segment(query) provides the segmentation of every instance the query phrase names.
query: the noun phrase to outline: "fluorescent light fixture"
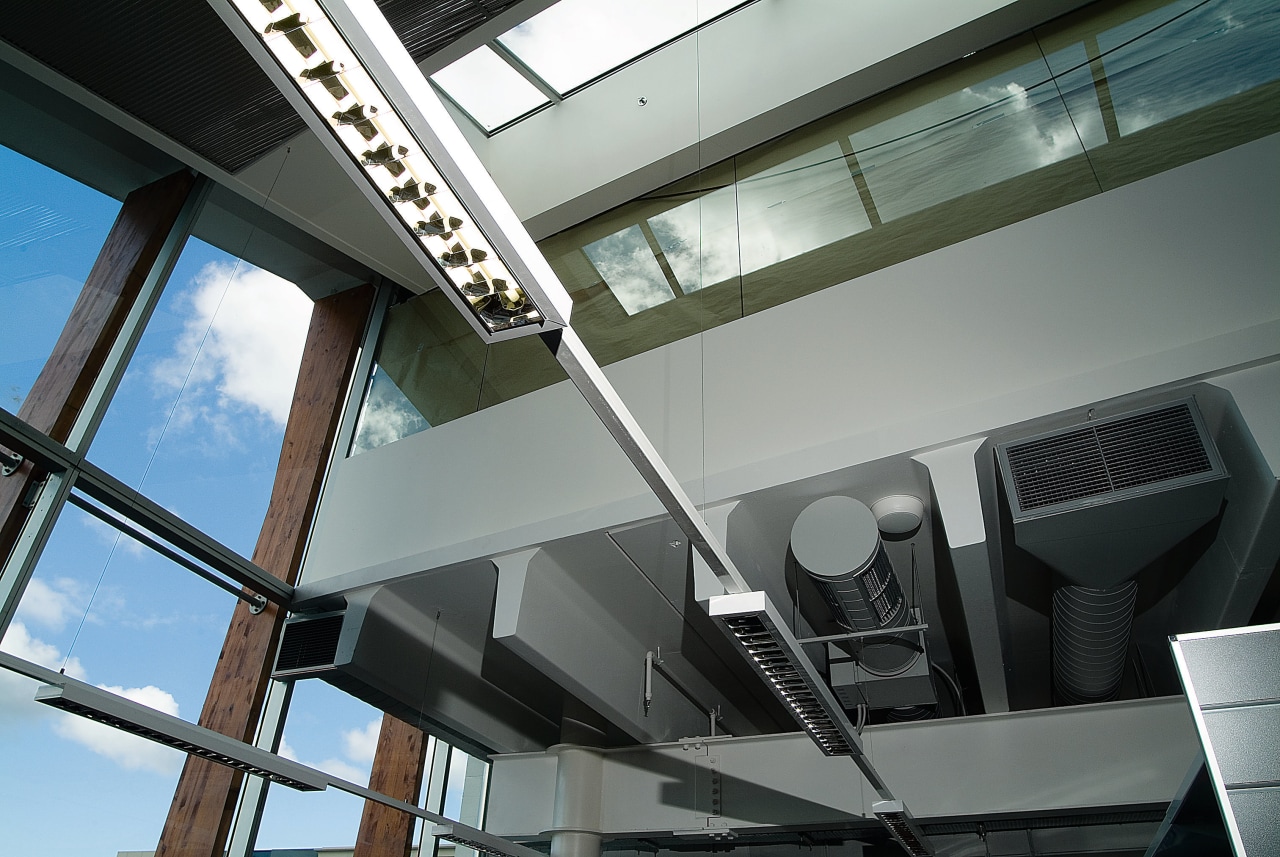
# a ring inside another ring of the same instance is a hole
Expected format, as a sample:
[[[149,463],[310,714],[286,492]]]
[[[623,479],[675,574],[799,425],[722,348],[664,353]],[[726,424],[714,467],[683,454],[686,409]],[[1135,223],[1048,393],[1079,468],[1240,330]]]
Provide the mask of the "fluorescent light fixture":
[[[862,757],[863,751],[855,730],[827,685],[764,593],[757,591],[711,597],[708,608],[709,613],[739,645],[757,673],[761,675],[825,755]]]
[[[37,690],[36,701],[177,749],[192,755],[202,757],[301,791],[325,791],[330,779],[322,773],[263,750],[84,683],[70,680],[64,685],[45,685]]]
[[[543,853],[480,830],[453,823],[435,825],[432,830],[432,835],[494,857],[547,857]]]
[[[561,328],[567,323],[571,301],[439,100],[371,0],[228,0],[209,0],[215,8],[428,271],[429,275],[485,339],[492,341]]]
[[[889,830],[897,842],[913,857],[929,857],[936,852],[902,801],[896,800],[885,800],[874,803],[872,807],[873,812]]]

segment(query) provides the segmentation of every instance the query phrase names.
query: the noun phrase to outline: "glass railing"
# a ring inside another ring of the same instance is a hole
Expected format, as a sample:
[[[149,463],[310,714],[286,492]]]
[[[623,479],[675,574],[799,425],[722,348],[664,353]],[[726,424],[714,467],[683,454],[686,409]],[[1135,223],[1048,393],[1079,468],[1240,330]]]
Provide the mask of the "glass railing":
[[[1275,0],[1130,0],[1099,3],[799,129],[540,242],[540,247],[573,298],[572,324],[600,363],[605,365],[1280,130],[1280,3]],[[484,348],[445,302],[425,294],[391,310],[366,408],[366,423],[387,407],[382,392],[399,387],[397,431],[363,432],[353,451],[362,451],[563,379],[537,342],[520,341]]]

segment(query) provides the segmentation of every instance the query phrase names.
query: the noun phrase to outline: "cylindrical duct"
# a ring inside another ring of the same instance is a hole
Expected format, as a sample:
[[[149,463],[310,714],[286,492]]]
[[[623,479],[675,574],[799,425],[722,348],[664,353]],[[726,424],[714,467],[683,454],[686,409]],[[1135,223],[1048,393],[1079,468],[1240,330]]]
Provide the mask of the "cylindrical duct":
[[[850,497],[834,496],[816,500],[803,510],[793,526],[791,538],[792,555],[812,579],[839,623],[852,631],[871,631],[896,628],[910,623],[909,608],[880,536],[875,517],[867,506]],[[896,674],[911,664],[919,653],[912,641],[896,636],[869,638],[861,647],[858,660],[867,671],[882,675]]]
[[[1072,704],[1106,701],[1117,697],[1123,676],[1136,600],[1137,581],[1131,580],[1118,586],[1100,589],[1073,585],[1062,586],[1054,593],[1052,638],[1054,691],[1060,702]]]

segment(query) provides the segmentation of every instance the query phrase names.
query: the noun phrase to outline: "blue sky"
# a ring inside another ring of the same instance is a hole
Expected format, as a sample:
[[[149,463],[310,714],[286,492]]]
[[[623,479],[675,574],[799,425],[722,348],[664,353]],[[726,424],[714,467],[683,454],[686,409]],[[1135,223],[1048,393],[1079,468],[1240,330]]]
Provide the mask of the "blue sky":
[[[265,512],[310,311],[310,301],[294,286],[193,238],[188,244],[89,453],[90,460],[246,556],[251,553]],[[230,596],[71,505],[63,511],[2,648],[192,721],[197,718],[235,601]],[[180,753],[33,703],[36,682],[0,672],[0,826],[10,853],[106,855],[154,848],[183,759]],[[0,195],[0,297],[6,310],[0,321],[0,396],[7,411],[16,412],[53,345],[120,204],[1,147],[0,173],[8,178]],[[381,713],[321,682],[299,683],[285,734],[286,754],[354,781],[366,782]],[[272,789],[258,847],[346,846],[354,842],[362,801],[344,794],[305,795]]]

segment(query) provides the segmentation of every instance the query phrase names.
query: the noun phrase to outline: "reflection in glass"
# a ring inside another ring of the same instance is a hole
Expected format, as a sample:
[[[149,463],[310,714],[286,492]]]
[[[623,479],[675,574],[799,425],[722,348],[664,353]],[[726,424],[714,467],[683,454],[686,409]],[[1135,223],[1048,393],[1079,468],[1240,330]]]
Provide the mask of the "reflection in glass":
[[[251,553],[267,507],[311,314],[312,301],[292,284],[194,238],[187,243],[90,450],[90,460],[245,556]]]
[[[52,351],[120,207],[120,203],[0,145],[0,175],[5,177],[0,189],[0,329],[0,407],[16,414]]]
[[[488,46],[482,46],[433,75],[431,79],[486,130],[490,131],[547,103],[548,99]]]
[[[430,426],[384,369],[375,363],[364,402],[361,409],[350,454],[356,455],[379,447],[425,430]]]
[[[1180,0],[1099,34],[1096,38],[1103,60],[1120,132],[1124,136],[1215,103],[1280,78],[1280,8],[1271,0],[1212,0],[1206,3]]]
[[[931,102],[878,123],[849,137],[882,221],[886,222],[1083,153],[1081,141],[1043,60],[1035,60],[1001,75],[947,94]]]
[[[501,36],[498,40],[559,92],[565,93],[692,29],[741,3],[741,0],[647,0],[643,4],[624,0],[561,0],[555,4]]]
[[[640,226],[633,225],[582,248],[597,271],[629,316],[674,299],[674,294]]]

